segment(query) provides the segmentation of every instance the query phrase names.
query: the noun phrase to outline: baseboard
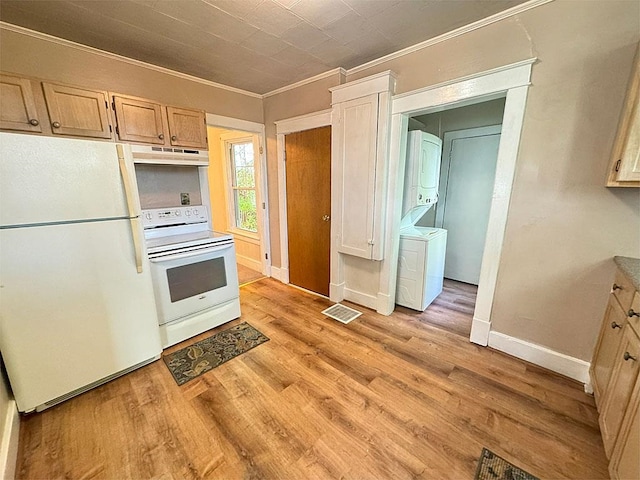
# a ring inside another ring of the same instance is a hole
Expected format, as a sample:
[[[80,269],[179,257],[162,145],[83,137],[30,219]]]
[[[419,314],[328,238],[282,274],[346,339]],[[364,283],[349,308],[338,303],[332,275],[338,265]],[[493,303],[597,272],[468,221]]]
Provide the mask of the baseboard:
[[[376,309],[377,313],[383,315],[388,316],[392,314],[395,308],[395,295],[393,300],[390,295],[378,293],[377,298],[377,305]]]
[[[14,400],[8,400],[4,431],[1,432],[0,455],[0,478],[5,479],[14,479],[15,475],[18,449],[19,435],[20,417]]]
[[[367,294],[346,288],[344,288],[344,299],[357,304],[376,310],[378,305],[378,300],[377,296]]]
[[[282,282],[283,283],[288,284],[289,282],[289,274],[288,269],[280,267],[277,267],[271,266],[271,277]]]
[[[521,359],[525,360],[586,384],[590,382],[590,378],[589,373],[590,363],[552,350],[545,347],[497,332],[491,331],[489,334],[489,346],[496,349]]]
[[[339,302],[343,300],[345,298],[344,295],[344,288],[345,284],[344,282],[339,284],[332,283],[331,282],[329,286],[330,294],[330,299],[335,302]]]
[[[483,346],[488,346],[489,338],[491,330],[491,322],[487,321],[474,317],[472,321],[470,340],[473,343]]]
[[[246,256],[236,255],[237,263],[253,270],[260,272],[262,272],[263,268],[262,262]]]

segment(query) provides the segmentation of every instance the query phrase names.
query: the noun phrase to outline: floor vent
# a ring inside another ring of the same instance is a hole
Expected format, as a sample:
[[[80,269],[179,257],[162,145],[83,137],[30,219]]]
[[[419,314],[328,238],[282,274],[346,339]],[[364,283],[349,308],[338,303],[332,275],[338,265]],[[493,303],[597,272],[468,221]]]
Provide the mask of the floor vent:
[[[328,308],[321,312],[321,313],[338,321],[342,323],[347,324],[362,314],[363,313],[338,303]]]

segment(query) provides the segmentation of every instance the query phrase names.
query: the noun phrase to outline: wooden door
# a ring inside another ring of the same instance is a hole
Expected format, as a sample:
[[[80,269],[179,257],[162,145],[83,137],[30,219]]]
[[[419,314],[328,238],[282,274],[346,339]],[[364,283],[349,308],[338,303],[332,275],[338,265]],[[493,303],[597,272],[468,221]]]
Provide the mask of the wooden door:
[[[188,147],[202,149],[207,149],[206,124],[206,119],[204,111],[172,107],[166,107],[170,137],[170,142],[172,146]]]
[[[500,126],[473,129],[445,134],[440,182],[440,198],[436,207],[436,226],[448,230],[448,235],[444,277],[478,286],[491,205],[500,135]],[[490,129],[496,129],[493,134]]]
[[[331,187],[331,126],[319,128],[291,134],[285,135],[286,167],[286,182],[289,264],[289,282],[295,285],[328,296],[330,279]]]
[[[106,92],[54,84],[42,83],[53,134],[100,138],[111,138],[112,136]]]
[[[0,110],[0,128],[3,129],[33,132],[42,132],[40,121],[36,108],[31,82],[27,79],[6,75],[0,75],[0,104],[2,107]]]
[[[155,144],[165,144],[165,138],[162,117],[162,105],[148,100],[122,96],[114,96],[114,107],[116,115],[118,137],[120,140]]]

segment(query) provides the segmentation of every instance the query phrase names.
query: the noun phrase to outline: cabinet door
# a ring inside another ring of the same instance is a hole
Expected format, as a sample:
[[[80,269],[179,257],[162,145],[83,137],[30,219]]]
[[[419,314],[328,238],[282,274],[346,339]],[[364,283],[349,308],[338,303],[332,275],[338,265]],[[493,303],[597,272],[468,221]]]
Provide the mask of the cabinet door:
[[[339,208],[332,213],[338,224],[338,251],[363,258],[372,259],[375,201],[378,112],[378,94],[373,94],[368,96],[336,104],[337,121],[333,123],[332,155],[334,159],[335,170],[332,176],[337,200],[334,204]]]
[[[640,341],[631,328],[626,326],[623,331],[623,337],[620,347],[617,351],[613,373],[609,384],[605,404],[599,419],[606,455],[610,458],[622,420],[628,405],[640,368]]]
[[[611,169],[607,186],[640,186],[640,64],[640,47],[637,51],[626,98],[618,128],[611,159]]]
[[[170,142],[172,146],[193,147],[191,148],[207,149],[206,124],[205,114],[203,111],[172,107],[166,107],[170,136]]]
[[[609,469],[612,479],[617,480],[636,480],[640,478],[640,389],[637,384],[630,404],[626,412],[617,442],[614,449]]]
[[[112,138],[106,92],[85,89],[48,83],[42,83],[53,134],[100,138]]]
[[[42,132],[38,115],[36,109],[32,87],[30,80],[22,78],[6,75],[0,75],[0,105],[2,105],[0,112],[0,128],[3,129],[33,132]]]
[[[615,363],[617,350],[623,337],[622,331],[624,326],[627,322],[627,317],[624,311],[620,307],[614,295],[610,295],[609,300],[603,321],[597,345],[594,354],[592,362],[591,375],[596,401],[599,409],[602,409],[606,399],[607,393],[607,386]]]
[[[160,104],[145,100],[122,96],[114,96],[114,108],[116,115],[118,137],[120,140],[156,144],[165,144],[165,139],[163,124],[162,108]]]

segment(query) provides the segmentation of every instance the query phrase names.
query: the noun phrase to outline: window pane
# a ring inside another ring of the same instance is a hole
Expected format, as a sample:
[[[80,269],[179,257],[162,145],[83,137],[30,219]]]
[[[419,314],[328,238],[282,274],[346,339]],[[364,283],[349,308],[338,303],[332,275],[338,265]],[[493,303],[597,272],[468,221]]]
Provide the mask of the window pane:
[[[255,188],[255,178],[254,159],[253,144],[251,141],[246,143],[236,143],[232,144],[232,152],[233,156],[232,161],[232,182],[234,187],[246,187]]]
[[[256,199],[255,190],[249,190],[239,189],[234,191],[236,226],[238,228],[254,232],[257,232],[257,222]]]
[[[255,187],[255,176],[253,167],[236,167],[235,174],[235,186],[240,187],[247,187],[251,188]]]

